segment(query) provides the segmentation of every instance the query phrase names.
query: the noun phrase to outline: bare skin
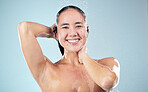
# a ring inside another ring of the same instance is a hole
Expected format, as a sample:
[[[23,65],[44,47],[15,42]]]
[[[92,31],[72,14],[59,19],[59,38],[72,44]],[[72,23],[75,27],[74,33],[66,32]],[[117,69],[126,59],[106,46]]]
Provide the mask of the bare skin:
[[[88,36],[87,27],[83,18],[81,14],[77,11],[73,9],[69,9],[65,11],[59,16],[59,22],[57,26],[57,34],[55,35],[53,31],[55,26],[55,25],[48,27],[37,23],[29,22],[24,22],[20,23],[18,28],[19,30],[19,34],[22,50],[27,63],[30,70],[35,79],[39,85],[43,92],[109,92],[109,90],[116,86],[118,82],[120,68],[117,60],[116,59],[111,57],[97,60],[92,59],[88,56],[87,51],[86,41]],[[44,56],[40,47],[39,44],[36,39],[38,37],[44,37],[51,38],[59,40],[59,41],[64,48],[64,53],[63,58],[54,64],[45,56]]]

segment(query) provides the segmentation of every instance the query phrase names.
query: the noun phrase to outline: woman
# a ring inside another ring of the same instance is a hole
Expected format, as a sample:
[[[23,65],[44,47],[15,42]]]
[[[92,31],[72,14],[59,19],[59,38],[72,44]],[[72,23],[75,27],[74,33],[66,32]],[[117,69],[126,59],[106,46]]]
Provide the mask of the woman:
[[[45,26],[37,23],[29,22],[24,22],[20,23],[18,27],[19,31],[20,40],[23,53],[29,68],[33,75],[43,92],[107,92],[117,85],[119,78],[119,65],[116,59],[112,57],[102,59],[98,60],[95,60],[89,57],[87,53],[87,47],[86,43],[88,36],[88,25],[86,24],[85,15],[83,11],[79,8],[75,6],[66,6],[59,11],[57,15],[57,27],[54,25],[50,27]],[[63,58],[56,63],[54,64],[45,56],[43,54],[39,45],[39,44],[36,39],[38,37],[44,37],[56,39],[58,41],[60,49],[63,54]]]

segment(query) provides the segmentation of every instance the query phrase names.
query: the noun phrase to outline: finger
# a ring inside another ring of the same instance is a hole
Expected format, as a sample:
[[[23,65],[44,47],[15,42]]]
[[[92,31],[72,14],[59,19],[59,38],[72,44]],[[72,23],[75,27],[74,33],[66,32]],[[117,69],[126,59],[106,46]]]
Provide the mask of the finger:
[[[87,52],[87,48],[86,44],[85,44],[82,49],[82,52],[83,50],[86,54]]]
[[[54,28],[56,25],[57,24],[54,24],[50,27]]]
[[[56,26],[55,24],[54,24],[50,27],[52,31],[54,31]]]

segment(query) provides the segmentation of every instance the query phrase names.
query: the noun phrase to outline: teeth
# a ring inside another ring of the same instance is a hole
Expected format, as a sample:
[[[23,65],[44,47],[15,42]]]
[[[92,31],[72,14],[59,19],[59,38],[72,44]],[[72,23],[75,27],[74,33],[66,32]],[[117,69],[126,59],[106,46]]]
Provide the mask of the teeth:
[[[76,40],[68,40],[68,42],[73,42],[71,43],[78,41],[78,39]]]

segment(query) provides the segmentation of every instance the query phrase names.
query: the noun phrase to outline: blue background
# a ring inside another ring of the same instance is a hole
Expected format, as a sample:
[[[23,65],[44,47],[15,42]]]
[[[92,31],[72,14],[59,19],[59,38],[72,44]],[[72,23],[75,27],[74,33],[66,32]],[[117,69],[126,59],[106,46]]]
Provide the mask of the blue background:
[[[148,85],[148,34],[147,23],[148,19],[147,14],[148,16],[147,9],[147,0],[85,0],[51,0],[0,0],[0,92],[41,92],[41,91],[38,85],[31,74],[26,63],[22,53],[19,41],[18,32],[17,28],[19,23],[23,21],[27,21],[36,22],[47,26],[51,26],[55,22],[56,14],[63,6],[71,4],[76,5],[83,9],[86,13],[89,27],[90,31],[88,41],[88,53],[90,57],[97,59],[108,57],[114,57],[118,59],[121,67],[120,80],[119,85],[114,89],[120,92],[146,92]],[[60,59],[61,55],[56,41],[52,39],[42,38],[38,38],[39,42],[44,54],[52,61],[54,62]]]

